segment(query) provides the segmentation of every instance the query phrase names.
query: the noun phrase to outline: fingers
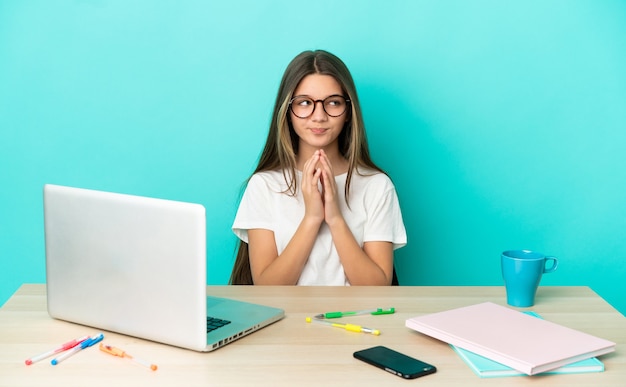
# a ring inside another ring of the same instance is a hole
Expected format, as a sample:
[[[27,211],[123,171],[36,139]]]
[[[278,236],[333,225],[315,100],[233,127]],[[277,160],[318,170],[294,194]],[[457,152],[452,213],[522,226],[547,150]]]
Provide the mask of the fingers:
[[[320,151],[320,168],[322,172],[321,178],[322,188],[322,194],[324,205],[324,219],[329,225],[335,222],[342,217],[341,211],[339,207],[339,195],[337,191],[337,186],[332,166],[329,159],[323,151]]]
[[[338,199],[337,185],[335,179],[333,168],[330,160],[324,150],[319,149],[305,162],[302,172],[302,192],[304,197],[305,207],[305,215],[317,219],[331,223],[342,217]]]
[[[320,151],[318,149],[311,157],[311,158],[306,161],[303,168],[303,172],[307,177],[313,175],[319,168],[319,166],[321,155]]]
[[[310,194],[315,188],[322,196],[324,201],[328,200],[332,201],[336,199],[337,191],[333,168],[331,163],[323,148],[315,151],[311,158],[306,161],[303,167],[303,174],[302,189]]]
[[[322,172],[320,168],[315,166],[319,163],[319,154],[315,153],[310,159],[305,162],[302,172],[302,190],[305,206],[305,216],[316,220],[323,221],[324,215],[323,200],[318,185],[321,179]]]
[[[315,152],[319,155],[319,168],[322,172],[321,175],[322,187],[325,194],[330,194],[334,196],[336,189],[336,185],[334,177],[334,174],[331,163],[326,154],[323,150],[319,150]]]

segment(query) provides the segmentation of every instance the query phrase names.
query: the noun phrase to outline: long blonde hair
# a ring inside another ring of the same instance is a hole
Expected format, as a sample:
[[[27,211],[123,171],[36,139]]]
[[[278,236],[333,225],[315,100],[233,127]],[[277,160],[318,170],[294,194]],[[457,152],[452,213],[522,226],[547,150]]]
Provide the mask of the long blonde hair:
[[[347,122],[338,138],[340,154],[348,161],[348,168],[345,187],[345,200],[348,201],[351,178],[354,172],[359,173],[359,167],[386,173],[371,160],[360,104],[353,79],[347,67],[342,60],[325,50],[303,51],[291,61],[284,72],[279,88],[267,138],[257,166],[252,174],[264,171],[281,170],[288,186],[286,194],[295,195],[297,191],[296,166],[296,157],[298,153],[299,139],[290,122],[289,104],[294,92],[303,78],[311,74],[330,75],[337,80],[350,103]],[[253,285],[253,280],[251,275],[247,243],[240,241],[235,263],[230,280],[230,284]]]

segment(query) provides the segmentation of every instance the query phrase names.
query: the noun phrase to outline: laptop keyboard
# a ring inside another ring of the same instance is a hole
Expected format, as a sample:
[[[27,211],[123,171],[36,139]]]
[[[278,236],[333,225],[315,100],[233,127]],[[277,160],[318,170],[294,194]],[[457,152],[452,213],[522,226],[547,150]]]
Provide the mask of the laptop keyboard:
[[[221,319],[207,316],[207,333],[231,323],[231,321]]]

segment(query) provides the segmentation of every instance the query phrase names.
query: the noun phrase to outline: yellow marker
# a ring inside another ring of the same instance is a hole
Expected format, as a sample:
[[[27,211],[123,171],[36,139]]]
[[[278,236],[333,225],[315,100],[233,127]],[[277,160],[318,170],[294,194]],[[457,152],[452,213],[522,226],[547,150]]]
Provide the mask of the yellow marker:
[[[344,329],[349,331],[363,333],[369,333],[375,335],[380,335],[380,331],[376,329],[373,329],[352,324],[344,324],[316,319],[310,317],[306,317],[306,321],[309,323],[314,322],[330,326]]]
[[[156,371],[158,366],[155,365],[134,357],[128,354],[124,351],[118,348],[107,345],[103,345],[102,342],[99,347],[101,351],[118,357],[127,358],[132,360],[141,365],[151,369],[151,370]]]

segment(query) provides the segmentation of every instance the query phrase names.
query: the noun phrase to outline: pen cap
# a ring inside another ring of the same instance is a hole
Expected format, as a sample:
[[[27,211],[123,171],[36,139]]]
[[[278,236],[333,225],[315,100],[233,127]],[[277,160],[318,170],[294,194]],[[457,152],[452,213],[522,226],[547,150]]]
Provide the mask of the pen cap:
[[[122,350],[118,348],[107,345],[105,345],[101,343],[99,347],[100,350],[106,353],[116,356],[120,357],[124,357],[126,353]]]
[[[84,341],[80,344],[80,348],[84,349],[85,348],[90,347],[103,340],[104,336],[101,332],[99,335],[92,337]]]
[[[379,315],[394,314],[395,312],[395,308],[383,309],[380,308],[370,314],[375,315]]]

